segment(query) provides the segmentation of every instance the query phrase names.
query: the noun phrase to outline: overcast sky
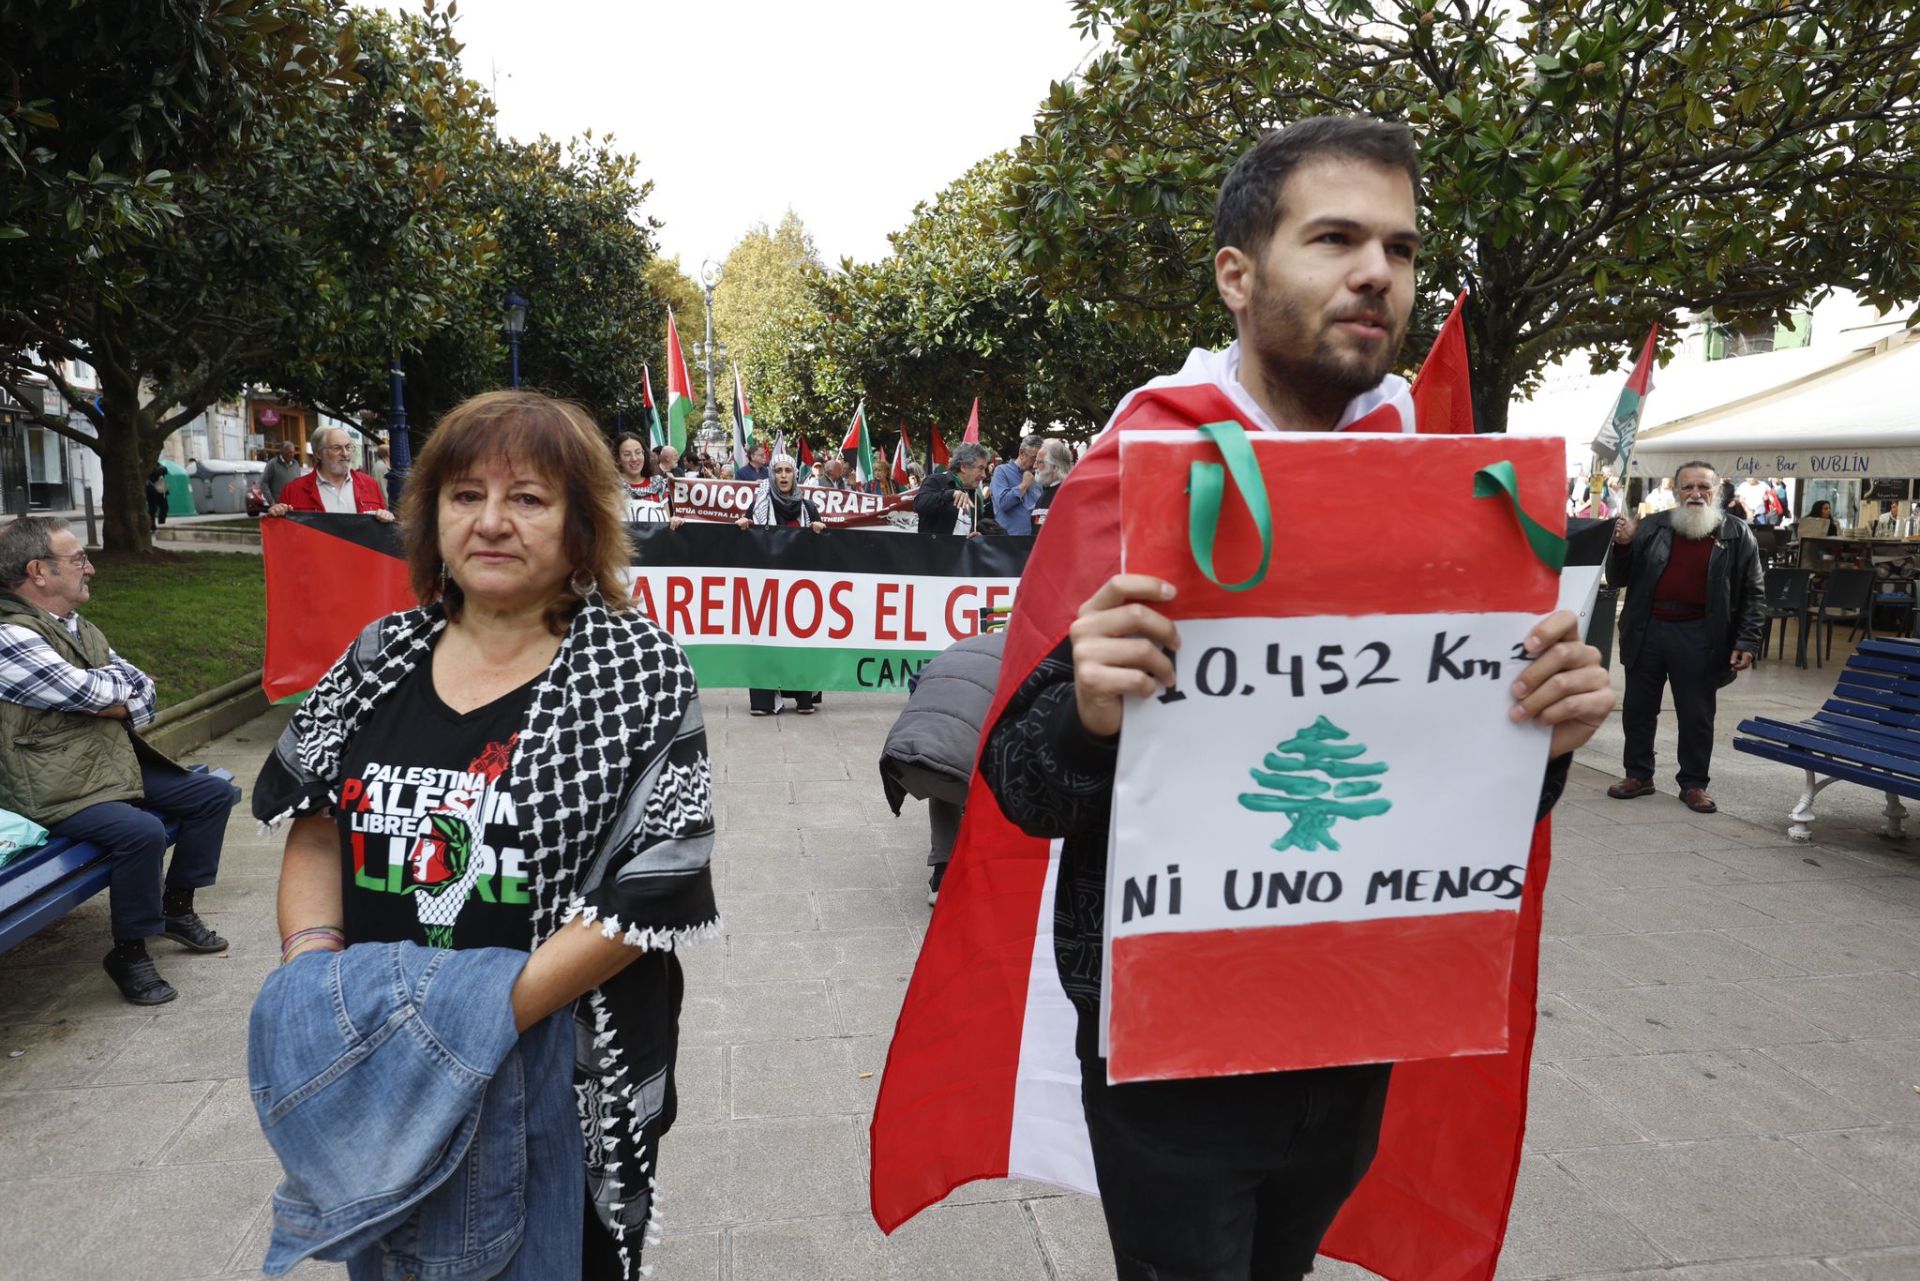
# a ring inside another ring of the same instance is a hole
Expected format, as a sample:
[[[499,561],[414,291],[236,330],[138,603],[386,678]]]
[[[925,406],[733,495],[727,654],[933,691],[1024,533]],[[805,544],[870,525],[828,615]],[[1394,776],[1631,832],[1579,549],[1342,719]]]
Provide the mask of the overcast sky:
[[[887,253],[886,233],[904,227],[915,204],[935,194],[977,160],[1014,144],[1027,132],[1050,81],[1069,77],[1086,53],[1065,0],[973,0],[967,6],[918,0],[819,0],[811,4],[750,0],[713,4],[604,0],[461,0],[456,23],[468,75],[494,87],[501,131],[517,138],[611,132],[655,185],[645,210],[662,223],[661,246],[694,275],[705,257],[721,258],[755,222],[775,223],[790,205],[800,214],[829,265],[846,256],[869,261]],[[419,0],[396,0],[397,7],[420,8]]]

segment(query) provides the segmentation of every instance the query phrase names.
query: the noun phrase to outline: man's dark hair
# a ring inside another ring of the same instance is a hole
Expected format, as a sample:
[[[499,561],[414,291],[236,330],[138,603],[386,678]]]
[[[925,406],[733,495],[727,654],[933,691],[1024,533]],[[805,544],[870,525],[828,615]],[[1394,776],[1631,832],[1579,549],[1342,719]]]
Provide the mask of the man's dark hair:
[[[1716,468],[1707,461],[1695,459],[1683,463],[1675,470],[1673,478],[1674,484],[1678,487],[1680,475],[1687,470],[1700,469],[1707,471],[1718,482],[1721,478]]]
[[[1303,119],[1266,135],[1238,159],[1220,189],[1214,218],[1216,249],[1234,247],[1257,257],[1285,214],[1281,199],[1287,179],[1302,164],[1321,157],[1358,161],[1404,170],[1410,178],[1417,202],[1421,189],[1420,167],[1413,136],[1404,124],[1360,116],[1326,116]]]

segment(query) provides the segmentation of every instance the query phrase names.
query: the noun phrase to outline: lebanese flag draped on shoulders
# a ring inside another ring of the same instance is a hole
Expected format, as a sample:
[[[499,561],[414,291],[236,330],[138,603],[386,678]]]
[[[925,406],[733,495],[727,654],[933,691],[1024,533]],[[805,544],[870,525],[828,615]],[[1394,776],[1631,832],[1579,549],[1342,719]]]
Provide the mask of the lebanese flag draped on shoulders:
[[[872,1122],[871,1209],[878,1226],[890,1232],[967,1181],[1000,1177],[1032,1178],[1095,1192],[1073,1045],[1074,1013],[1059,985],[1052,949],[1053,850],[1011,825],[976,772],[956,848],[898,1021]],[[1536,828],[1525,885],[1512,976],[1509,1049],[1505,1054],[1405,1062],[1395,1067],[1377,1158],[1324,1241],[1323,1252],[1365,1266],[1391,1281],[1491,1281],[1498,1258],[1519,1165],[1534,1022],[1541,901],[1549,858],[1548,824]],[[1259,430],[1263,416],[1239,384],[1228,352],[1194,351],[1183,370],[1131,392],[1058,493],[1025,571],[987,726],[994,726],[1019,684],[1065,637],[1080,604],[1119,569],[1118,435],[1134,429],[1179,429],[1229,419]],[[1456,310],[1412,388],[1396,377],[1351,404],[1339,430],[1405,432],[1443,423],[1448,431],[1471,430],[1465,349]]]

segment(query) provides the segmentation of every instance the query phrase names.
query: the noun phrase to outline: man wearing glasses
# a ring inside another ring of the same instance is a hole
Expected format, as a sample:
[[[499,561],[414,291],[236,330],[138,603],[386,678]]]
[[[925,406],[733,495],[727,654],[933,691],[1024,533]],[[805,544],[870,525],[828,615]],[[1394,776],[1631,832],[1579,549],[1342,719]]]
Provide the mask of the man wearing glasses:
[[[367,473],[355,470],[351,465],[352,446],[345,428],[323,428],[316,436],[317,469],[290,482],[280,491],[279,500],[267,510],[269,516],[281,516],[290,511],[370,514],[382,522],[391,522],[394,518],[377,481]]]
[[[113,652],[101,631],[77,612],[90,598],[89,580],[95,571],[79,539],[62,520],[25,516],[0,529],[0,804],[64,837],[101,846],[112,858],[109,898],[114,946],[103,965],[128,1002],[152,1006],[174,999],[177,991],[159,975],[145,942],[157,934],[196,952],[221,952],[228,945],[193,910],[194,891],[215,883],[228,817],[241,792],[220,777],[184,770],[142,740],[136,730],[154,718],[156,693],[153,679]],[[178,847],[162,875],[169,820],[180,824]]]

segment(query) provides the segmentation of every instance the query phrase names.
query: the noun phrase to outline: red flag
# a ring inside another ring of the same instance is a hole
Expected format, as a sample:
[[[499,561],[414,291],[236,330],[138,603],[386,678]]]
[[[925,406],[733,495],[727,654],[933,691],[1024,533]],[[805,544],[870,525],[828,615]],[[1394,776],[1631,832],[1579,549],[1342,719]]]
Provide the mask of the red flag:
[[[814,457],[806,438],[803,434],[798,440],[799,451],[798,456],[800,462],[808,468],[814,467]]]
[[[979,443],[979,432],[980,428],[979,413],[979,397],[974,397],[966,429],[963,438],[963,443]]]
[[[260,521],[267,610],[263,690],[275,702],[311,689],[357,636],[369,617],[410,608],[418,603],[413,597],[395,526],[333,516],[310,516],[296,514]],[[355,608],[336,608],[341,600],[353,600]]]
[[[1090,1190],[1094,1185],[1073,1048],[1073,1013],[1059,987],[1046,924],[1051,921],[1049,842],[1024,835],[1006,817],[976,771],[959,839],[893,1037],[871,1127],[871,1209],[882,1230],[891,1231],[965,1182],[981,1178],[1030,1177]],[[1507,1053],[1401,1063],[1395,1067],[1377,1157],[1325,1240],[1323,1252],[1364,1265],[1392,1281],[1490,1281],[1497,1261],[1520,1159],[1534,1014],[1541,904],[1549,858],[1548,825],[1537,826],[1515,943]],[[1122,430],[1190,427],[1242,416],[1211,381],[1167,382],[1127,397],[1108,429],[1066,479],[1022,580],[987,726],[995,724],[1021,684],[1064,637],[1082,602],[1119,568],[1118,437]],[[1346,429],[1402,431],[1414,407],[1403,395]]]
[[[1419,430],[1427,434],[1472,434],[1476,430],[1471,391],[1470,367],[1464,327],[1464,313],[1469,291],[1463,288],[1412,384],[1412,390]]]
[[[911,457],[903,423],[892,467],[892,479],[896,487],[904,487],[912,481],[908,468]]]
[[[950,466],[950,453],[937,424],[930,424],[930,462],[933,469],[943,469]]]

